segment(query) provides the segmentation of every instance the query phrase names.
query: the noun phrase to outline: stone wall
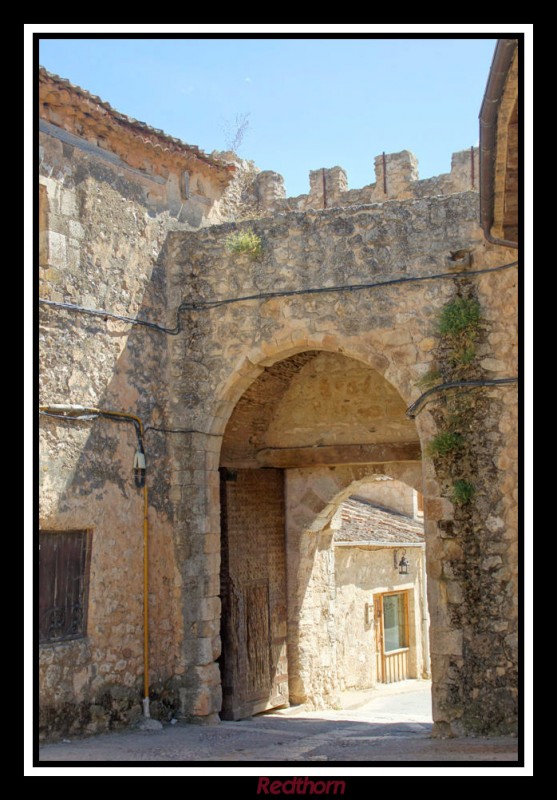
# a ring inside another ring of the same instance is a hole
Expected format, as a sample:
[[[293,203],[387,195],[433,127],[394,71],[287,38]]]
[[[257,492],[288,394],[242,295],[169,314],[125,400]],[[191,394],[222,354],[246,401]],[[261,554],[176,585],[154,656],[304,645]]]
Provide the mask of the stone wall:
[[[196,228],[215,211],[218,203],[236,170],[234,165],[217,157],[207,155],[197,147],[187,144],[145,124],[116,111],[106,102],[64,79],[49,73],[41,67],[39,71],[39,130],[59,140],[64,146],[64,157],[71,157],[75,149],[110,165],[113,183],[123,185],[130,181],[142,189],[141,194],[151,208],[159,213],[167,211],[181,222]],[[43,174],[63,180],[66,164],[46,159]],[[220,218],[217,213],[214,222]]]
[[[485,268],[511,262],[515,254],[486,244],[477,225],[477,195],[468,193],[330,210],[286,214],[245,223],[262,239],[261,257],[229,253],[225,240],[238,227],[225,225],[191,234],[170,234],[167,251],[169,308],[192,302],[197,308],[182,311],[186,333],[171,340],[169,354],[174,391],[169,405],[171,426],[198,430],[172,447],[172,463],[177,479],[171,491],[177,533],[191,555],[183,567],[185,593],[189,600],[184,628],[193,627],[203,603],[218,594],[218,552],[212,553],[219,534],[217,470],[221,437],[238,402],[250,385],[282,359],[312,350],[340,353],[372,368],[394,387],[406,405],[421,394],[420,380],[436,362],[436,326],[440,309],[458,293],[462,278],[439,279],[342,292],[333,287],[446,272],[452,268],[450,251],[472,250],[473,267]],[[497,695],[504,710],[491,732],[511,730],[516,720],[515,650],[510,637],[517,623],[511,590],[516,568],[511,541],[517,540],[504,471],[485,467],[511,455],[514,442],[505,436],[504,408],[515,409],[514,385],[473,392],[472,401],[485,404],[490,427],[482,449],[485,455],[474,476],[480,496],[489,484],[489,500],[478,506],[477,522],[485,541],[500,541],[503,529],[510,545],[502,547],[496,584],[508,586],[498,608],[489,607],[493,623],[506,626],[508,661],[492,653],[487,640],[476,636],[477,616],[455,616],[446,597],[449,586],[454,598],[459,577],[443,565],[459,561],[459,548],[443,534],[455,513],[448,484],[437,480],[434,464],[425,455],[425,446],[437,430],[432,403],[416,417],[416,427],[422,445],[428,561],[435,718],[438,732],[462,733],[479,727],[463,713],[474,692],[477,705],[488,690],[479,675],[499,674]],[[299,520],[287,530],[289,593],[294,610],[289,609],[289,672],[299,683],[290,688],[294,697],[333,698],[335,690],[326,664],[312,662],[330,656],[319,645],[329,641],[332,627],[327,617],[330,542],[318,538],[331,535],[325,531],[311,540],[297,537],[304,524]],[[515,269],[467,277],[475,285],[484,320],[478,352],[480,373],[488,379],[516,375]],[[193,676],[184,695],[184,713],[194,707],[203,683],[195,678],[196,642],[185,641],[185,659]],[[306,587],[304,560],[307,555],[312,564],[311,575],[320,576],[315,594],[308,592],[307,625],[295,595]],[[203,309],[203,303],[263,292],[296,293]],[[378,464],[341,467],[354,471],[353,480],[388,471]],[[321,500],[307,492],[314,519],[337,494],[332,487]],[[494,535],[490,531],[492,514],[502,520],[503,528]],[[477,591],[492,574],[488,571],[477,574]],[[298,294],[308,289],[329,287],[330,293]],[[420,482],[400,474],[394,476],[420,488]],[[300,640],[307,633],[314,637],[306,647]],[[287,504],[293,484],[287,473]],[[481,438],[481,417],[475,424]]]
[[[40,135],[39,202],[39,297],[167,324],[166,278],[160,255],[169,229],[188,229],[206,222],[222,188],[212,174],[218,171],[188,152],[186,158],[191,179],[188,199],[179,185],[180,152],[175,148],[173,166],[152,146],[137,139],[123,152],[117,134],[110,130],[100,144],[94,124],[78,131],[77,118],[57,87],[48,81]],[[85,529],[92,532],[87,638],[40,646],[40,733],[48,736],[99,731],[134,720],[141,712],[143,670],[143,494],[134,484],[132,468],[138,441],[132,424],[105,419],[78,422],[40,417],[40,527],[42,531]],[[110,318],[94,317],[41,305],[40,333],[40,404],[77,404],[131,413],[142,418],[146,426],[164,427],[169,386],[165,334]],[[172,530],[167,435],[150,429],[145,436],[148,469],[150,542],[151,714],[166,717],[178,706],[181,659],[180,577]]]

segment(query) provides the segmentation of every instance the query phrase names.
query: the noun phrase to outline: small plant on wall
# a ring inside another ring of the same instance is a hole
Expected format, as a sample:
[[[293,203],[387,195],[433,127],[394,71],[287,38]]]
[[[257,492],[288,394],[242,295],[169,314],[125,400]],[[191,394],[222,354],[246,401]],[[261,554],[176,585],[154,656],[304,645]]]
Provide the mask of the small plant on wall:
[[[473,455],[471,451],[468,433],[474,424],[474,402],[470,396],[461,394],[457,390],[440,398],[440,404],[434,413],[440,430],[427,444],[427,454],[436,461],[438,475],[445,475],[449,497],[454,505],[462,508],[468,506],[474,498],[475,488],[473,481]],[[441,309],[436,322],[436,329],[438,337],[437,362],[419,382],[420,388],[427,389],[441,383],[457,382],[477,377],[477,344],[482,332],[482,319],[480,303],[469,289],[465,294],[456,296]]]
[[[465,505],[471,501],[475,493],[475,488],[472,483],[464,479],[457,479],[453,484],[451,496],[452,502],[456,505]]]
[[[433,457],[446,455],[459,449],[463,446],[463,438],[460,433],[448,430],[439,433],[428,443],[427,448],[428,455]]]
[[[476,354],[476,342],[480,331],[481,311],[479,302],[474,297],[457,297],[443,307],[439,318],[438,325],[439,334],[450,350],[450,357],[453,367],[467,366],[473,362]]]
[[[250,228],[249,229],[233,232],[226,239],[226,248],[229,253],[242,254],[248,254],[255,258],[261,254],[262,250],[262,242],[260,237]]]

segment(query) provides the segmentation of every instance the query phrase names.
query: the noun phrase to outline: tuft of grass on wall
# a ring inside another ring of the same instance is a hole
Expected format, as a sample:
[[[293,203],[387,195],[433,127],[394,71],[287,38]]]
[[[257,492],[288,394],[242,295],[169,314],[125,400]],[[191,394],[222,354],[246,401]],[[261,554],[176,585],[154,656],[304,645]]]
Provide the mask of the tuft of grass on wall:
[[[461,434],[451,431],[442,431],[435,436],[427,445],[427,451],[430,456],[444,456],[461,448],[463,444],[463,438]]]
[[[443,307],[439,319],[439,333],[443,336],[447,337],[452,340],[458,339],[464,334],[470,335],[473,332],[477,332],[481,317],[481,311],[479,302],[474,298],[467,298],[457,297]]]
[[[226,250],[231,253],[246,254],[256,257],[261,254],[262,246],[261,238],[250,228],[245,230],[237,231],[229,235],[226,239]]]
[[[445,305],[441,312],[438,323],[439,335],[451,346],[453,353],[453,359],[456,364],[465,365],[472,363],[476,354],[475,343],[479,332],[481,317],[481,308],[479,302],[474,298],[466,298],[458,297]]]
[[[470,502],[475,493],[475,487],[469,481],[462,479],[458,479],[453,483],[451,500],[458,505],[464,505]]]

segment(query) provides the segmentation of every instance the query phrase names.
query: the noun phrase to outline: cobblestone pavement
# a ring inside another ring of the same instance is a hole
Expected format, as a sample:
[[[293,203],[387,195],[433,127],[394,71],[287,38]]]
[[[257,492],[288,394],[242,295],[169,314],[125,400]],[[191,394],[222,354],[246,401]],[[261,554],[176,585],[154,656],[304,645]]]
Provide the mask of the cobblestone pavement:
[[[222,722],[216,726],[203,727],[184,724],[166,725],[158,731],[130,730],[46,745],[40,749],[40,761],[61,763],[122,762],[179,762],[187,764],[253,762],[275,763],[286,762],[370,763],[407,762],[511,762],[517,763],[517,739],[509,737],[495,738],[431,739],[431,707],[429,683],[408,681],[378,692],[351,692],[343,694],[341,710],[308,712],[300,708],[287,709],[237,722]]]

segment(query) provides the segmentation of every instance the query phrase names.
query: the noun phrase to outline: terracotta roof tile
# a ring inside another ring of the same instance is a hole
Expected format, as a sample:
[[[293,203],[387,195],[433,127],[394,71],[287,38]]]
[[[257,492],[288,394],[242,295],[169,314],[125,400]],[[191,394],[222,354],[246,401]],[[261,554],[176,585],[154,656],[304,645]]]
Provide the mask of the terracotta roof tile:
[[[209,165],[225,172],[234,171],[234,166],[223,160],[209,155],[195,145],[188,144],[177,138],[171,136],[160,129],[155,128],[122,113],[113,108],[108,102],[80,87],[71,83],[70,81],[50,72],[43,67],[39,65],[39,81],[45,82],[50,81],[66,89],[70,90],[84,99],[93,103],[108,114],[116,121],[139,132],[154,136],[161,142],[171,145],[174,149],[183,151],[193,155]],[[142,140],[146,143],[155,144],[146,140]]]
[[[406,542],[411,543],[424,543],[424,530],[423,523],[397,512],[355,497],[351,497],[340,506],[341,519],[341,528],[335,533],[334,542],[369,542],[385,544]]]

